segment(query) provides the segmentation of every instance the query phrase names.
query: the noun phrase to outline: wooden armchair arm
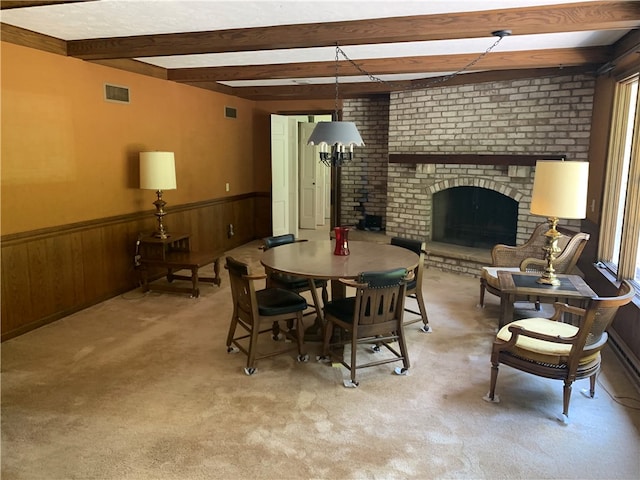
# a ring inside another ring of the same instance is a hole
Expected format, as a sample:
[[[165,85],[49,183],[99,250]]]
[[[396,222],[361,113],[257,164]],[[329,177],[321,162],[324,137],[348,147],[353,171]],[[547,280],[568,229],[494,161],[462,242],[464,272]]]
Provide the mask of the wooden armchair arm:
[[[570,344],[574,343],[576,336],[568,337],[563,337],[559,335],[550,335],[539,332],[531,331],[517,325],[511,325],[508,330],[512,333],[511,339],[503,346],[511,346],[515,345],[517,341],[517,337],[521,335],[540,340],[564,344]]]
[[[582,308],[574,306],[569,305],[565,303],[555,302],[554,305],[554,313],[550,320],[556,321],[560,321],[563,313],[568,313],[576,315],[582,317],[584,317],[586,310]]]

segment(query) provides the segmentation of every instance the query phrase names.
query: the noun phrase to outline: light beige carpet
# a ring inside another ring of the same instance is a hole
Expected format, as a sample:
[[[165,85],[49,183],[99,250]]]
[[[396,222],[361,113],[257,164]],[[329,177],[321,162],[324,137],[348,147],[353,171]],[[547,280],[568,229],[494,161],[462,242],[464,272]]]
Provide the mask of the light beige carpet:
[[[260,361],[255,376],[244,375],[245,356],[226,353],[225,340],[232,307],[228,279],[224,270],[222,288],[202,284],[200,299],[166,293],[142,295],[137,289],[2,344],[2,480],[129,479],[463,479],[640,478],[640,413],[620,403],[638,406],[638,395],[611,351],[607,351],[595,401],[583,397],[578,390],[589,387],[586,380],[575,383],[568,426],[554,420],[562,404],[562,382],[540,379],[502,366],[498,380],[499,405],[483,402],[490,376],[489,352],[497,321],[498,299],[489,295],[486,309],[478,309],[478,280],[427,269],[424,292],[434,333],[420,333],[417,323],[407,328],[412,367],[408,376],[393,376],[394,363],[360,371],[360,388],[348,390],[341,385],[348,371],[315,362],[296,363],[294,353]],[[259,268],[257,241],[229,253]],[[316,344],[308,345],[313,357],[319,350]]]

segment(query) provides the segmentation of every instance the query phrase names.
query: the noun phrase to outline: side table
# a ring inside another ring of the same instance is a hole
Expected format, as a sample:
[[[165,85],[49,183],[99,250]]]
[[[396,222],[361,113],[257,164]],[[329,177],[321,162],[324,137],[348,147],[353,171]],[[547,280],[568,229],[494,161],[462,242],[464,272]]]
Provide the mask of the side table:
[[[141,279],[144,291],[155,290],[182,293],[188,293],[196,299],[199,295],[199,282],[209,282],[221,286],[219,260],[224,252],[192,252],[190,246],[190,235],[186,233],[172,233],[168,238],[164,239],[148,235],[140,237],[140,253]],[[159,267],[167,270],[166,280],[171,283],[175,280],[191,280],[192,284],[191,288],[175,285],[150,284],[148,280],[148,267]],[[214,277],[199,277],[199,268],[213,263]],[[182,275],[174,273],[181,270],[191,270],[191,275]]]
[[[587,301],[597,295],[579,275],[558,274],[557,276],[561,283],[557,286],[546,285],[537,283],[536,280],[540,277],[539,273],[514,272],[510,271],[497,271],[501,293],[499,328],[513,321],[514,305],[518,297],[534,297],[539,298],[541,303],[553,303],[557,301],[562,301],[567,303],[576,302],[580,306],[584,306]]]

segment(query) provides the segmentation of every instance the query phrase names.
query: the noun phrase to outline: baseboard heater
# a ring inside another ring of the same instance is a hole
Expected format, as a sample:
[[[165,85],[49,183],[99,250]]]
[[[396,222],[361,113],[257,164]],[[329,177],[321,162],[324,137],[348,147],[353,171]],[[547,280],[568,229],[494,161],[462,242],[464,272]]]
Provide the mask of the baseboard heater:
[[[608,342],[612,349],[621,361],[625,369],[636,388],[640,391],[640,362],[636,356],[632,353],[624,342],[620,337],[613,329],[608,329],[609,338],[609,342]]]

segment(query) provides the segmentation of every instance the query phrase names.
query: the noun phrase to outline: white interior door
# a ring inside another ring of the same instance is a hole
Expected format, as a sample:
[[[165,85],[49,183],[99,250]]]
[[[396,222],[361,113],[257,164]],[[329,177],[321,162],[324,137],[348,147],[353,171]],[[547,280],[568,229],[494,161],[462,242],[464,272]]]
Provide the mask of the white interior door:
[[[272,182],[272,229],[273,235],[278,235],[290,233],[289,178],[289,142],[288,121],[287,117],[275,115],[271,115],[271,160]]]
[[[316,173],[317,151],[318,147],[311,145],[307,145],[307,141],[316,125],[312,123],[299,123],[299,130],[300,134],[299,151],[300,191],[299,196],[299,208],[300,228],[307,229],[315,229],[317,224],[317,196]]]
[[[316,225],[325,225],[325,203],[326,188],[325,187],[327,176],[328,167],[318,160],[316,155],[315,166],[316,164]]]

